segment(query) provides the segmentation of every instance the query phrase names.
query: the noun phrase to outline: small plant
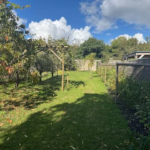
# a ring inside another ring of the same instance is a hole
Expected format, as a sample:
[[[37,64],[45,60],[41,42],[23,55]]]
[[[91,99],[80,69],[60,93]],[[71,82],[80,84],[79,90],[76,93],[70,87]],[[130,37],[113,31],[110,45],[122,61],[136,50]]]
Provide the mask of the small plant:
[[[137,118],[139,118],[141,123],[143,123],[145,128],[147,128],[150,132],[150,99],[147,99],[145,104],[143,108],[143,105],[141,108],[141,105],[136,105],[136,109],[137,111],[135,114]]]
[[[117,70],[113,69],[107,72],[107,86],[109,90],[110,90],[112,94],[115,94],[116,84],[116,71]],[[123,82],[124,78],[123,74],[122,73],[121,71],[118,75],[118,79],[119,83]]]
[[[137,133],[133,133],[130,137],[129,146],[129,150],[149,150],[150,146],[150,141],[149,143],[150,139],[150,136],[144,136]]]

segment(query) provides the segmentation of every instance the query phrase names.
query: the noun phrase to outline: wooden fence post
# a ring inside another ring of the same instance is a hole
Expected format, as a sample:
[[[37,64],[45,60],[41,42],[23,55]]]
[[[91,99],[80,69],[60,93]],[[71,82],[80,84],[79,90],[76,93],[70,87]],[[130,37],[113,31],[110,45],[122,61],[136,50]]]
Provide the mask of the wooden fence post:
[[[101,66],[99,66],[99,77],[101,74]]]
[[[100,69],[101,69],[100,73],[101,72],[100,76],[102,77],[102,65]]]
[[[116,64],[116,89],[115,102],[116,104],[117,100],[118,88],[118,64]]]
[[[110,70],[111,72],[112,67],[110,64]]]
[[[105,83],[106,85],[106,81],[107,71],[106,64],[105,66]]]
[[[69,74],[67,74],[67,89],[69,85]]]

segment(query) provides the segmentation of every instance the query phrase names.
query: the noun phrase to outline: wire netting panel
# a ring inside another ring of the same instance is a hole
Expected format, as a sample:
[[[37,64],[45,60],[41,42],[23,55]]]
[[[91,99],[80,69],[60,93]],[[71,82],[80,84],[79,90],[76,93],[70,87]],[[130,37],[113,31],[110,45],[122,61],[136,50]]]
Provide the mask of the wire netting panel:
[[[119,68],[119,73],[122,73],[123,76],[126,77],[134,79],[143,80],[150,81],[150,66],[143,66],[145,65],[137,66],[132,66],[134,65],[128,66],[124,66],[120,65]]]
[[[117,65],[111,64],[98,64],[97,68],[97,72],[100,77],[100,78],[105,84],[108,88],[109,91],[114,98],[115,101],[117,105],[122,111],[127,118],[129,118],[129,123],[132,127],[134,124],[134,129],[145,135],[149,132],[150,132],[150,59],[146,59],[148,60],[135,60],[130,62],[122,63],[118,63]],[[111,69],[108,68],[111,66]]]

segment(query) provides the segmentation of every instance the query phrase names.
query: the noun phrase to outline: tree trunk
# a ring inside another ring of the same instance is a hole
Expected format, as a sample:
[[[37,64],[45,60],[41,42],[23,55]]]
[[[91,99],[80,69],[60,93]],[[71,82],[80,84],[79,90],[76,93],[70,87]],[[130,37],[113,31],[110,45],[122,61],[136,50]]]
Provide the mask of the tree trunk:
[[[58,65],[57,67],[57,78],[58,76]]]
[[[54,72],[52,70],[51,75],[52,73],[52,79],[53,77]]]
[[[20,80],[19,75],[18,69],[16,72],[16,83],[15,88],[18,88]]]
[[[38,72],[40,73],[40,83],[42,80],[42,71]]]
[[[92,79],[92,69],[90,69],[90,79]]]
[[[9,74],[9,81],[11,78],[11,74]]]
[[[27,80],[29,83],[30,78],[29,80],[30,70],[31,69],[28,69],[27,74]]]

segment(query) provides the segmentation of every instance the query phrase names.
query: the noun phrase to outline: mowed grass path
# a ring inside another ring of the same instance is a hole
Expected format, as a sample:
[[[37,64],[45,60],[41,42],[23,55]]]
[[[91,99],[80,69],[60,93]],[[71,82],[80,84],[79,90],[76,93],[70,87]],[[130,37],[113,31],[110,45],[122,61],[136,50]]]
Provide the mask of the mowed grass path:
[[[59,90],[61,86],[61,77],[56,77],[53,79],[46,79],[40,84],[34,85],[26,83],[21,84],[19,90],[13,90],[12,85],[6,89],[1,89],[0,92],[1,103],[0,112],[0,150],[105,150],[127,149],[126,145],[130,132],[127,126],[127,122],[122,116],[119,110],[113,102],[111,97],[108,93],[105,86],[95,72],[92,79],[89,78],[89,72],[69,72],[70,84],[68,89],[63,92]]]

